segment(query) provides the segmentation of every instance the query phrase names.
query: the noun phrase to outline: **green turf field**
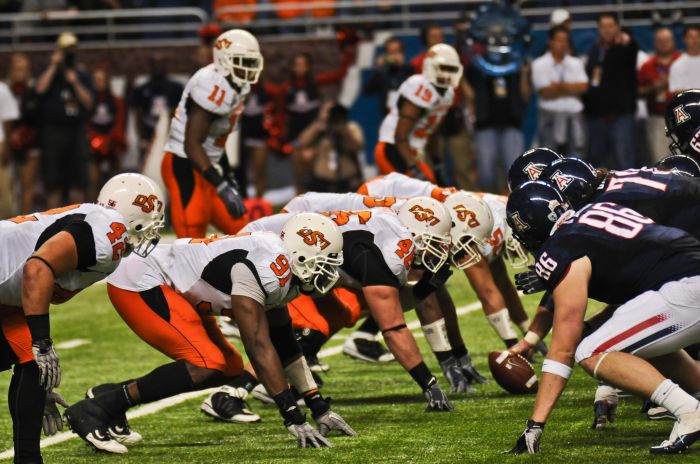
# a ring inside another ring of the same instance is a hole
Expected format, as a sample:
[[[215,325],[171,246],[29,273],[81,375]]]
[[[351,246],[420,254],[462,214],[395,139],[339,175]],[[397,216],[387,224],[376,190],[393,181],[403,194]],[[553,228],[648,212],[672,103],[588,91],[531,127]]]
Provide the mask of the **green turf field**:
[[[592,419],[592,398],[596,383],[578,368],[544,433],[541,457],[505,456],[499,454],[513,445],[531,411],[534,396],[509,396],[494,383],[478,387],[475,394],[450,395],[457,409],[452,413],[423,413],[425,403],[415,384],[397,363],[370,365],[339,354],[328,358],[331,370],[325,377],[324,395],[333,397],[332,406],[360,433],[357,438],[332,437],[333,449],[296,449],[294,440],[285,430],[275,407],[261,404],[251,398],[251,406],[263,419],[261,423],[247,425],[218,423],[198,412],[201,398],[192,399],[154,414],[132,420],[130,425],[144,435],[144,442],[130,446],[128,455],[94,454],[78,437],[44,449],[43,454],[46,463],[164,463],[331,462],[375,463],[380,462],[456,462],[637,463],[651,459],[647,448],[664,440],[671,428],[671,421],[651,422],[638,413],[640,401],[633,398],[622,398],[616,423],[602,434],[588,429]],[[104,285],[97,284],[61,307],[52,309],[53,335],[56,344],[77,338],[89,340],[89,344],[75,348],[58,350],[64,372],[60,392],[70,403],[80,399],[88,386],[142,375],[168,360],[142,342],[129,330],[109,304]],[[460,320],[465,339],[477,366],[484,374],[488,374],[487,353],[502,346],[480,310],[462,316]],[[11,424],[5,401],[10,375],[0,372],[0,394],[3,403],[0,415],[0,452],[11,447]],[[450,288],[460,307],[476,300],[463,277],[457,276],[450,281]],[[423,338],[418,338],[427,362],[443,386],[447,385]],[[657,457],[653,461],[700,462],[700,445],[686,455],[678,457]],[[533,311],[539,297],[526,298],[528,310]],[[343,341],[333,340],[330,347]]]

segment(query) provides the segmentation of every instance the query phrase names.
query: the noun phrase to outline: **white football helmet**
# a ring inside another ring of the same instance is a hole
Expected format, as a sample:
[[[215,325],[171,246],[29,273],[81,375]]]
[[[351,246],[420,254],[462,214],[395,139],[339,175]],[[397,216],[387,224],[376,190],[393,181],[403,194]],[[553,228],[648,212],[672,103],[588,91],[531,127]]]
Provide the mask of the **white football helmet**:
[[[288,220],[284,225],[280,235],[292,259],[291,268],[293,274],[301,280],[303,290],[310,291],[314,288],[321,293],[327,293],[335,284],[339,278],[338,267],[343,264],[343,237],[337,225],[328,217],[315,213],[300,213]]]
[[[213,61],[218,71],[225,76],[230,75],[235,84],[242,86],[257,83],[263,69],[264,61],[257,39],[249,32],[241,29],[234,29],[222,33],[213,44]]]
[[[450,235],[452,220],[449,212],[443,204],[433,198],[425,197],[416,197],[405,202],[399,209],[398,216],[403,225],[413,234],[415,249],[415,255],[414,262],[433,272],[437,272],[445,263],[449,257]]]
[[[422,75],[434,85],[438,87],[454,87],[458,86],[463,72],[463,67],[459,56],[455,49],[449,45],[440,43],[432,46],[427,53],[423,63]]]
[[[505,259],[515,269],[527,267],[530,260],[530,257],[528,253],[518,240],[514,238],[510,227],[506,225],[505,240]]]
[[[151,179],[144,175],[133,173],[128,173],[115,176],[108,180],[102,188],[97,199],[97,204],[118,211],[123,217],[127,226],[128,237],[126,241],[132,252],[143,257],[147,256],[157,244],[160,238],[159,231],[164,225],[164,214],[165,210],[164,197],[159,186]]]
[[[493,216],[490,208],[480,197],[464,191],[460,191],[449,196],[444,203],[451,215],[453,224],[451,230],[451,242],[450,251],[452,264],[461,269],[465,269],[479,262],[483,258],[477,247],[486,245],[494,224]]]

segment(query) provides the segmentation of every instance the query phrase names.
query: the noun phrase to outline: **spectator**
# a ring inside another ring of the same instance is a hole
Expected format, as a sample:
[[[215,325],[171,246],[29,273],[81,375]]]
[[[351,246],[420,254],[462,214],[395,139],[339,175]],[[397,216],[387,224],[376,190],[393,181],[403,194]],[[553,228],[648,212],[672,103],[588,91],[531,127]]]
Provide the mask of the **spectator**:
[[[684,31],[684,40],[686,47],[686,52],[681,55],[671,66],[669,73],[669,89],[674,94],[683,90],[700,87],[700,26],[696,25],[687,25]]]
[[[156,53],[150,58],[150,74],[147,81],[135,88],[132,95],[130,106],[135,109],[136,117],[136,129],[141,163],[143,163],[145,155],[149,152],[154,135],[155,129],[161,116],[164,114],[170,117],[177,106],[184,87],[178,82],[169,77],[167,70],[167,62],[163,55]]]
[[[396,92],[403,81],[414,74],[414,68],[406,62],[402,43],[400,39],[396,37],[391,37],[384,42],[384,53],[378,57],[375,68],[363,88],[363,93],[367,95],[379,95],[380,112],[383,117],[388,113],[392,99],[396,97]]]
[[[416,73],[422,73],[423,61],[429,49],[434,45],[445,42],[442,29],[440,25],[434,23],[428,25],[421,29],[420,38],[421,42],[425,48],[424,51],[415,56],[411,59],[410,63]]]
[[[472,90],[473,101],[468,101],[467,105],[474,108],[475,144],[479,187],[486,191],[495,191],[499,189],[497,172],[499,160],[505,173],[514,160],[522,153],[524,142],[521,128],[526,106],[531,94],[529,80],[530,66],[526,63],[514,73],[501,76],[489,76],[482,72],[475,66],[469,66],[466,71],[466,78]]]
[[[356,123],[348,120],[348,110],[341,105],[327,102],[322,107],[317,120],[306,128],[299,138],[302,156],[305,163],[309,168],[306,186],[308,190],[326,192],[345,192],[358,190],[363,181],[359,159],[359,153],[363,145],[363,135],[360,126]]]
[[[560,26],[562,26],[567,32],[571,33],[571,16],[567,9],[559,8],[554,10],[551,14],[550,19],[550,27],[553,28]]]
[[[236,177],[242,193],[245,198],[249,178],[253,180],[256,198],[262,198],[267,188],[267,161],[269,133],[266,122],[269,118],[273,105],[270,97],[263,82],[258,82],[251,90],[240,118],[240,137],[241,155],[239,159],[239,166],[235,169]],[[249,162],[251,173],[248,177],[248,166]],[[265,77],[261,75],[261,81]]]
[[[20,197],[20,213],[26,214],[35,210],[34,199],[36,178],[39,171],[40,153],[38,147],[38,135],[36,130],[37,110],[38,100],[31,77],[30,61],[26,54],[17,53],[12,55],[10,63],[9,84],[20,109],[20,118],[14,123],[8,139],[15,168],[18,172],[21,192]]]
[[[36,88],[40,100],[39,109],[39,125],[43,175],[47,198],[48,206],[52,208],[57,207],[63,202],[80,203],[85,200],[85,193],[88,183],[88,147],[86,131],[86,123],[94,103],[92,82],[90,76],[77,61],[76,47],[78,42],[77,38],[73,33],[63,32],[57,40],[58,48],[52,53],[49,65],[37,81]]]
[[[538,144],[561,152],[582,154],[585,136],[582,112],[584,107],[579,96],[587,90],[588,80],[583,61],[570,55],[570,34],[563,25],[552,27],[549,32],[548,52],[533,62],[532,71],[532,80],[534,88],[539,93],[538,116]]]
[[[645,61],[638,72],[639,88],[639,94],[645,98],[649,115],[647,119],[646,132],[653,163],[657,162],[668,153],[668,143],[665,133],[664,113],[669,97],[669,72],[673,62],[681,55],[676,49],[672,31],[667,28],[660,28],[654,34],[654,55]]]
[[[236,7],[245,7],[243,6],[253,7],[258,3],[257,0],[214,0],[213,5],[214,15],[217,22],[224,23],[249,24],[255,17],[255,11],[251,10],[245,11],[239,11],[235,12],[230,10]]]
[[[635,112],[637,108],[637,75],[636,68],[638,45],[628,33],[621,30],[617,15],[613,13],[602,13],[598,19],[599,38],[589,52],[586,69],[589,79],[589,88],[584,97],[584,104],[589,127],[588,156],[591,163],[598,166],[610,165],[617,169],[627,169],[636,165],[635,123]],[[610,160],[614,155],[615,161]]]
[[[9,145],[6,140],[10,135],[13,121],[19,119],[19,108],[10,88],[5,83],[0,81],[0,218],[6,218],[15,214],[12,187],[13,183],[11,178],[9,162]]]
[[[95,91],[95,101],[88,125],[88,136],[90,143],[90,153],[91,157],[90,170],[90,185],[89,200],[95,200],[103,183],[120,171],[121,163],[121,158],[126,148],[126,136],[125,132],[126,116],[124,101],[121,97],[113,95],[110,84],[110,77],[105,69],[99,68],[92,73]]]

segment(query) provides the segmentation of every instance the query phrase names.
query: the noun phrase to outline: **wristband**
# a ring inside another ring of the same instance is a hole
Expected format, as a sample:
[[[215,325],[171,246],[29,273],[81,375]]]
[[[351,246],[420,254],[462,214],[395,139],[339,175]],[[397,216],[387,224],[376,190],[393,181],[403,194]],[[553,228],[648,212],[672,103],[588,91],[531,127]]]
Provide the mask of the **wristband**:
[[[538,335],[532,331],[528,330],[524,337],[524,340],[531,345],[535,345],[539,343],[541,339],[539,335]]]
[[[304,414],[300,410],[296,403],[295,397],[290,388],[287,388],[273,397],[273,398],[279,409],[280,413],[283,417],[285,426],[293,425],[300,425],[307,421]]]
[[[306,405],[311,411],[312,417],[316,418],[321,416],[326,413],[330,410],[330,398],[327,400],[322,397],[321,393],[317,390],[313,390],[304,395],[304,400]]]
[[[421,388],[424,391],[428,389],[437,381],[423,361],[416,366],[408,371],[409,373],[414,380]]]
[[[206,180],[218,189],[221,184],[225,182],[225,181],[221,173],[216,167],[215,165],[211,165],[210,167],[203,171],[202,170],[202,175],[204,178]]]
[[[545,359],[542,366],[542,373],[546,372],[555,375],[559,376],[565,379],[569,379],[573,371],[572,368],[560,362],[549,359]]]
[[[543,430],[545,427],[545,422],[538,422],[531,419],[528,419],[526,423],[527,428],[530,429],[539,429]]]
[[[33,341],[45,339],[50,339],[50,323],[49,314],[36,315],[32,315],[26,316],[27,324]]]

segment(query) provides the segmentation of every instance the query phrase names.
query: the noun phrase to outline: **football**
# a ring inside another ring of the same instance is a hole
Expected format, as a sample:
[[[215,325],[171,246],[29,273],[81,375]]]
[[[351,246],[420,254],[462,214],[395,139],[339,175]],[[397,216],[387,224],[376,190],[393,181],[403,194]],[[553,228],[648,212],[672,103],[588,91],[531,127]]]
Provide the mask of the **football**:
[[[519,354],[514,354],[507,351],[494,351],[489,353],[489,367],[493,377],[502,388],[511,393],[518,394],[536,393],[538,388],[538,378],[532,366],[524,357]]]

